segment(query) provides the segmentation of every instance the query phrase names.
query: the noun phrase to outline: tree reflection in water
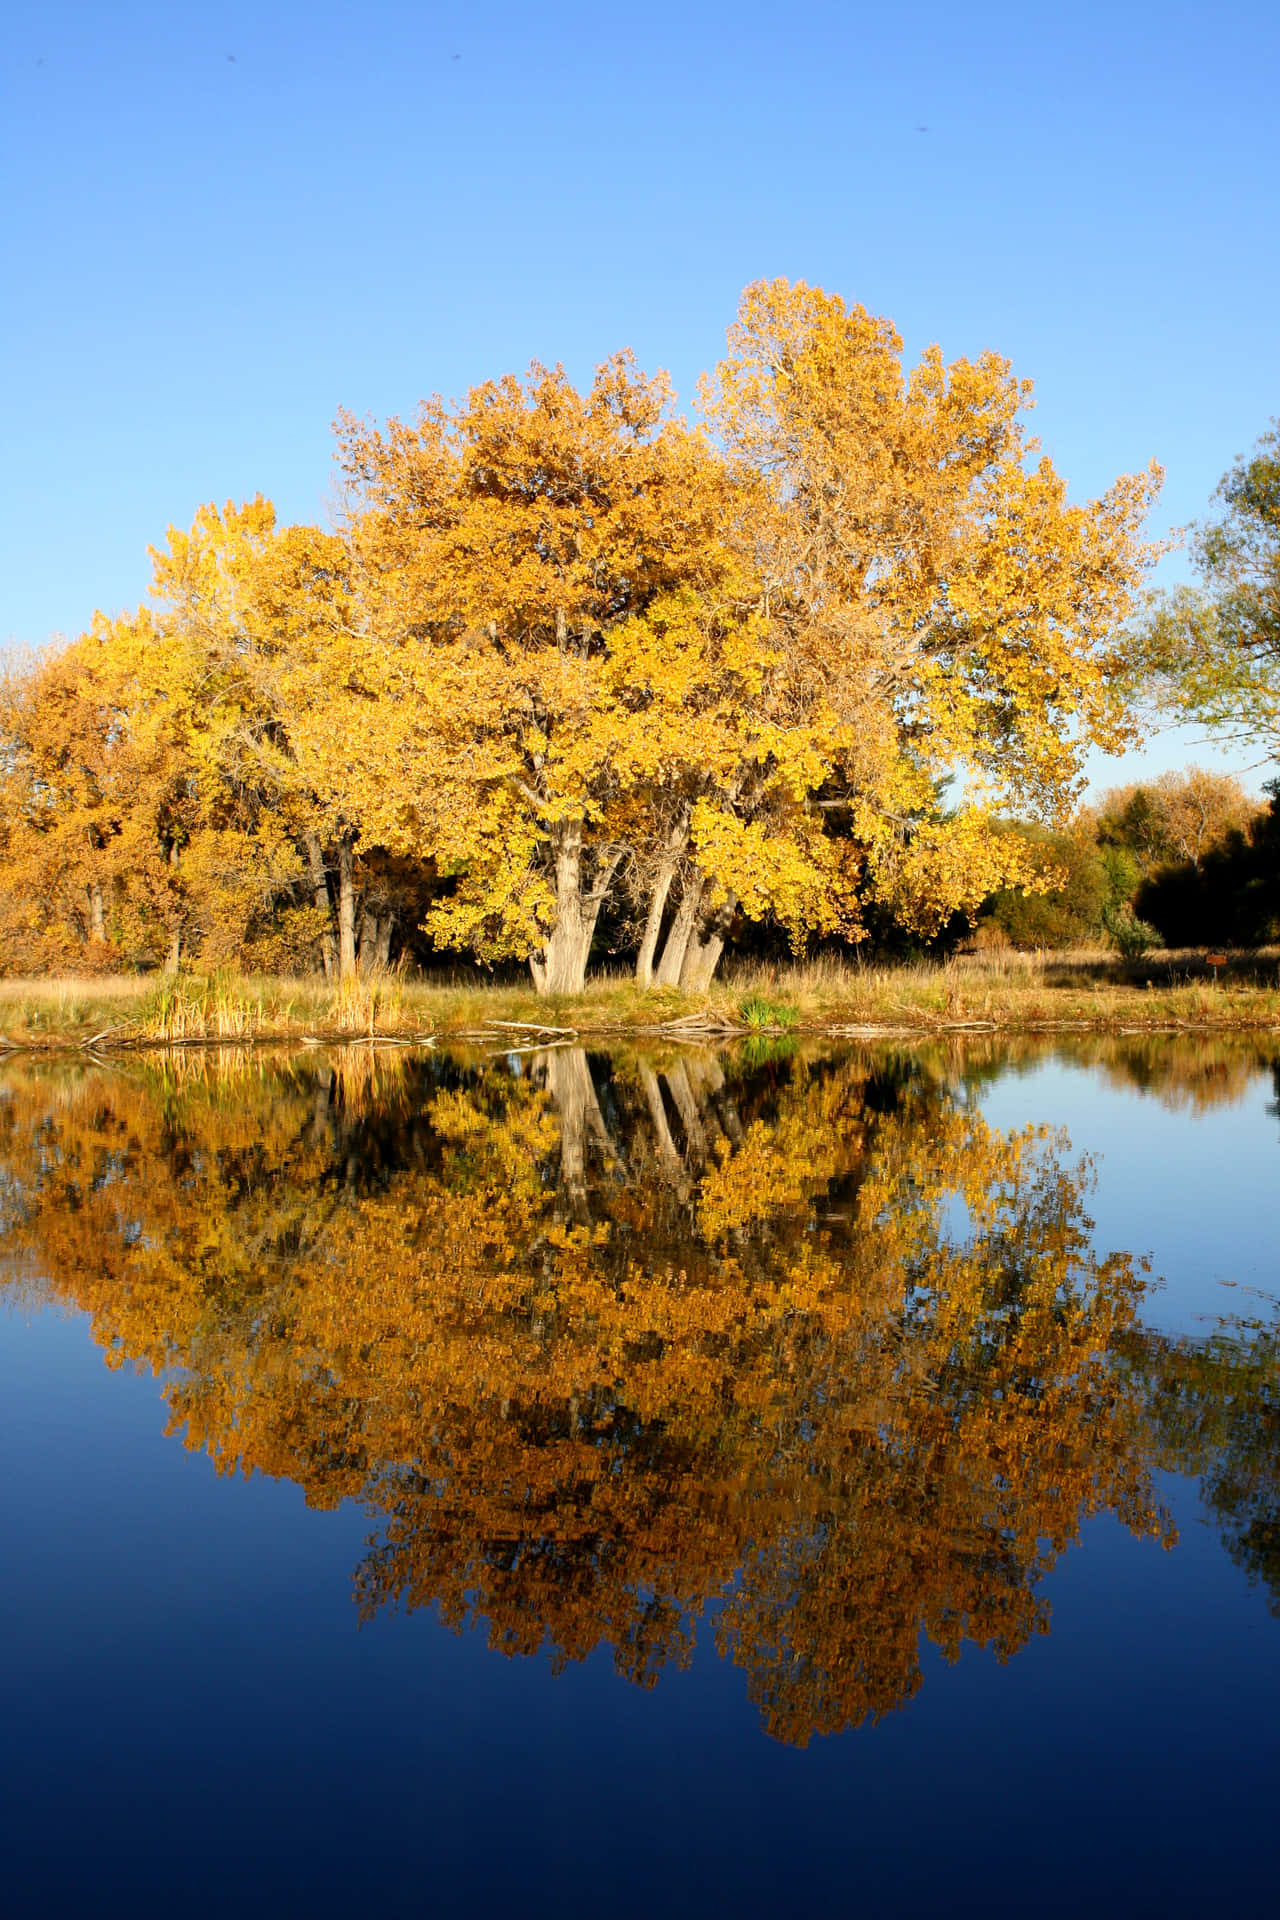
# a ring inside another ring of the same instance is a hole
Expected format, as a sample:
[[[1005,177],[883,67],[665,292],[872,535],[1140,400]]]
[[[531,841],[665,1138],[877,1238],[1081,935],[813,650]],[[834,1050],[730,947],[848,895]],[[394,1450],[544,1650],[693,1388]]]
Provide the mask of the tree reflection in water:
[[[919,1686],[922,1636],[953,1658],[967,1640],[1006,1658],[1049,1624],[1040,1582],[1089,1515],[1110,1511],[1135,1532],[1173,1539],[1151,1491],[1152,1466],[1178,1463],[1205,1476],[1236,1556],[1274,1582],[1276,1461],[1275,1333],[1257,1329],[1199,1347],[1158,1341],[1136,1325],[1146,1278],[1129,1254],[1096,1255],[1084,1203],[1090,1175],[1059,1134],[993,1131],[943,1060],[865,1055],[739,1059],[691,1050],[604,1058],[567,1045],[490,1061],[347,1051],[279,1060],[214,1055],[50,1074],[10,1068],[0,1101],[0,1161],[9,1240],[49,1295],[87,1312],[110,1365],[130,1361],[162,1373],[172,1429],[226,1470],[288,1475],[317,1507],[360,1499],[376,1529],[354,1579],[360,1614],[431,1605],[455,1628],[483,1620],[494,1647],[569,1661],[607,1644],[619,1672],[642,1685],[690,1657],[697,1622],[712,1602],[717,1646],[741,1665],[770,1732],[798,1744],[901,1706]]]

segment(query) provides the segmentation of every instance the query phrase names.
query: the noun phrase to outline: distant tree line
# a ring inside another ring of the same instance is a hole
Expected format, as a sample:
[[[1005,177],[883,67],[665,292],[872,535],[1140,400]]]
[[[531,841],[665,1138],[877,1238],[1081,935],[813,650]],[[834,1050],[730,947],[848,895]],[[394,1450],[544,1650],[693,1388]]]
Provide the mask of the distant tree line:
[[[1079,813],[1069,827],[1057,830],[1012,821],[1006,826],[1060,882],[1044,892],[1002,888],[983,907],[976,926],[979,945],[1058,949],[1108,944],[1133,953],[1153,946],[1184,947],[1215,945],[1254,947],[1280,942],[1280,783],[1270,783],[1268,803],[1251,795],[1237,778],[1194,767],[1113,790]]]

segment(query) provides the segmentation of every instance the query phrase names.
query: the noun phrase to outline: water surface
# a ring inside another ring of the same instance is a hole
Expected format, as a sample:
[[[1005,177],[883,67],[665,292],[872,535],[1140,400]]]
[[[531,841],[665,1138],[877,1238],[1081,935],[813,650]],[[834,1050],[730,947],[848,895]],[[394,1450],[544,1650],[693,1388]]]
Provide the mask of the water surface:
[[[1043,1912],[1207,1913],[1269,1892],[1280,1747],[1280,1343],[1275,1312],[1280,1146],[1276,1049],[1236,1042],[1130,1040],[1059,1049],[590,1052],[572,1046],[471,1054],[194,1052],[109,1066],[10,1062],[0,1083],[0,1449],[2,1811],[8,1912],[270,1911],[452,1913],[516,1901],[524,1912],[735,1912],[976,1913],[1012,1898]]]

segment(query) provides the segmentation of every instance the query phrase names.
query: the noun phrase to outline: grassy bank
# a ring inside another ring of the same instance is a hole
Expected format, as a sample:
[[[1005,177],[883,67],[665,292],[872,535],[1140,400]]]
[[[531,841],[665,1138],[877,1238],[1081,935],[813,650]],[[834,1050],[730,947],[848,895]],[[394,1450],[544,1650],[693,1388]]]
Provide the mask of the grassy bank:
[[[962,956],[940,964],[921,963],[884,967],[828,962],[792,968],[740,967],[704,994],[639,993],[629,979],[602,977],[573,999],[541,999],[524,986],[497,986],[465,976],[442,982],[387,977],[333,988],[321,979],[254,978],[228,974],[164,981],[140,977],[0,981],[0,1048],[81,1047],[100,1052],[157,1043],[331,1040],[364,1036],[403,1040],[473,1036],[533,1041],[539,1032],[593,1034],[785,1031],[842,1034],[1010,1031],[1280,1028],[1280,967],[1275,953],[1235,957],[1219,970],[1208,966],[1202,954],[1170,954],[1135,965],[1104,954],[1083,954]]]

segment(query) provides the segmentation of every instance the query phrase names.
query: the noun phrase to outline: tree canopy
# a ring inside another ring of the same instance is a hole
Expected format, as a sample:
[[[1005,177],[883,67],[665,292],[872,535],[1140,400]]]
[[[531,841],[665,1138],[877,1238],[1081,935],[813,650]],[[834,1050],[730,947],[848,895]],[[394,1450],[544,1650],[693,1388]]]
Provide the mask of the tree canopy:
[[[6,965],[91,946],[100,961],[307,955],[340,974],[386,961],[396,931],[489,960],[526,959],[542,991],[581,988],[603,909],[643,984],[705,985],[735,924],[771,920],[799,946],[814,933],[862,937],[869,911],[926,935],[1002,886],[1043,884],[1023,840],[999,830],[1002,807],[1056,820],[1074,799],[1083,748],[1131,738],[1114,639],[1151,558],[1140,532],[1159,474],[1124,477],[1101,499],[1078,505],[1022,425],[1031,390],[996,353],[949,363],[932,347],[908,370],[893,324],[801,282],[749,287],[721,363],[702,385],[703,425],[677,416],[667,381],[616,354],[580,392],[560,367],[495,380],[381,427],[343,415],[338,424],[339,511],[330,529],[281,525],[266,500],[206,509],[155,554],[151,605],[108,620],[7,687],[1,810],[13,899],[5,910]],[[46,934],[36,938],[29,901],[39,897]]]

